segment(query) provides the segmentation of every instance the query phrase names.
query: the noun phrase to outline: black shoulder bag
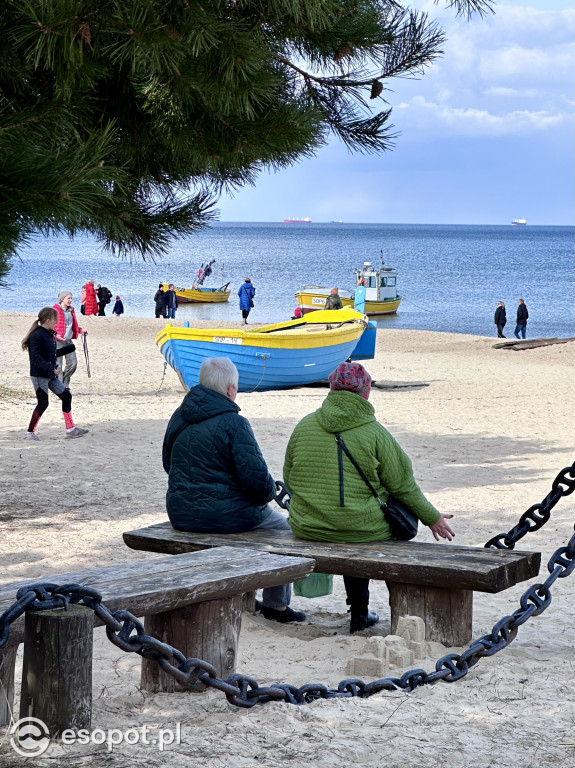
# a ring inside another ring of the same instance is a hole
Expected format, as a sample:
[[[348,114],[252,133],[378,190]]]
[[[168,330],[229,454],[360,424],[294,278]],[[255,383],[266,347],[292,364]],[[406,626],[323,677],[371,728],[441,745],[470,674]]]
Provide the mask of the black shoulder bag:
[[[418,525],[419,520],[416,515],[412,512],[399,500],[389,495],[386,502],[383,501],[353,457],[339,433],[335,433],[335,439],[338,445],[339,460],[341,465],[341,452],[344,451],[348,458],[358,473],[373,495],[378,500],[384,516],[389,526],[393,539],[409,541],[417,535]]]

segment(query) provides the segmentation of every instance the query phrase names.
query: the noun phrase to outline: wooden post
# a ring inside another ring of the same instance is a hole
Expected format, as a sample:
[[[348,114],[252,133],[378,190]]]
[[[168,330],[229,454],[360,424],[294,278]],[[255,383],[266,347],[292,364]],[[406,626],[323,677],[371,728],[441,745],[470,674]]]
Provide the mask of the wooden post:
[[[449,589],[393,582],[387,582],[391,615],[391,634],[395,633],[399,617],[407,615],[422,617],[426,626],[426,639],[440,642],[449,647],[466,645],[472,640],[472,626],[473,592],[468,590]]]
[[[36,612],[29,611],[26,615],[20,717],[36,717],[45,723],[51,737],[69,728],[76,730],[90,728],[92,705],[92,681],[93,611],[83,606],[71,605],[66,610],[62,608]]]
[[[243,598],[243,606],[242,608],[243,612],[247,612],[253,614],[255,613],[256,591],[251,591],[244,593]]]
[[[15,667],[18,645],[7,646],[0,650],[0,726],[6,725],[10,723],[12,719],[12,712],[14,697],[14,685]]]
[[[238,643],[244,599],[242,594],[228,598],[224,598],[195,604],[163,613],[149,615],[145,617],[145,632],[177,648],[188,658],[199,658],[214,666],[218,677],[226,678],[235,672]],[[142,658],[141,684],[143,689],[153,692],[164,692],[183,691],[175,679],[163,672],[156,662]],[[200,683],[193,690],[199,691],[204,690],[205,686]]]

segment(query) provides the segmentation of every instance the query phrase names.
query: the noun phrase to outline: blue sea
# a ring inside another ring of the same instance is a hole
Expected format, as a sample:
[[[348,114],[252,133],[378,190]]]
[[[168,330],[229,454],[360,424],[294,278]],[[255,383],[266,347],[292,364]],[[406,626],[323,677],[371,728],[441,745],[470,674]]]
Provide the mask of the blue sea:
[[[215,326],[240,319],[236,292],[247,275],[256,287],[255,307],[249,318],[254,322],[272,322],[291,318],[295,306],[294,291],[308,283],[354,289],[353,269],[368,261],[378,264],[382,254],[386,265],[398,269],[398,292],[404,297],[397,315],[378,319],[378,328],[419,329],[495,336],[493,317],[498,300],[506,302],[508,319],[507,334],[512,334],[518,297],[524,298],[530,314],[528,337],[575,336],[574,265],[575,228],[566,226],[482,226],[444,225],[229,223],[221,222],[191,238],[175,243],[167,256],[155,261],[124,260],[108,255],[89,237],[39,239],[16,258],[8,277],[9,289],[0,289],[0,309],[34,312],[55,302],[60,289],[71,289],[78,307],[82,285],[91,277],[121,296],[128,316],[154,316],[153,296],[161,280],[190,287],[201,263],[215,258],[214,273],[205,285],[215,287],[231,280],[232,295],[226,305],[181,305],[176,320],[213,320]]]

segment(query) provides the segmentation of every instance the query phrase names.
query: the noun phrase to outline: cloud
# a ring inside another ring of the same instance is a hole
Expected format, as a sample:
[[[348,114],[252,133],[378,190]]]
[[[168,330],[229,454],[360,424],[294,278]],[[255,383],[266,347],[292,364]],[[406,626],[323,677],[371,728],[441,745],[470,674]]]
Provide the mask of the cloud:
[[[398,117],[397,122],[403,126],[405,137],[409,139],[409,134],[420,128],[424,130],[428,138],[437,137],[445,137],[447,131],[450,135],[471,136],[498,136],[529,133],[536,131],[541,131],[575,121],[573,114],[561,113],[552,114],[546,111],[513,110],[499,114],[495,114],[485,109],[456,107],[430,101],[420,96],[416,96],[409,102],[402,102],[396,109],[407,115],[407,120]]]
[[[572,97],[575,68],[575,10],[549,11],[497,5],[495,16],[475,17],[469,22],[442,14],[442,22],[446,28],[447,38],[444,57],[434,64],[422,80],[415,82],[390,83],[396,94],[391,103],[395,108],[394,122],[403,135],[424,138],[434,126],[454,135],[506,135],[514,132],[535,134],[571,122],[574,111]]]

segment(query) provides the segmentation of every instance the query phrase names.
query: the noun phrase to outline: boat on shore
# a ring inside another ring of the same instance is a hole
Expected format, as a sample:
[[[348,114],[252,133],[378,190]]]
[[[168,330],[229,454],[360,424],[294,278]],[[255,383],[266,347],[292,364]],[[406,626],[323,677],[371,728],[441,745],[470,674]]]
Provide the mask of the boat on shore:
[[[220,303],[227,302],[230,295],[229,282],[218,288],[208,288],[203,285],[204,281],[212,274],[215,259],[201,265],[199,269],[195,280],[191,288],[187,288],[175,287],[175,292],[179,303]],[[163,283],[164,291],[168,290],[168,283]]]
[[[229,283],[221,288],[210,288],[203,286],[188,288],[175,287],[175,292],[179,303],[221,303],[229,301],[230,291],[228,288]],[[168,290],[168,284],[164,283],[164,291]]]
[[[527,225],[527,220],[524,218],[520,218],[516,219],[513,219],[511,223],[512,226],[523,226]]]
[[[365,287],[365,313],[369,316],[379,316],[395,314],[403,298],[397,294],[397,272],[394,268],[385,267],[383,261],[379,269],[374,268],[371,262],[364,262],[362,269],[355,269],[356,287],[361,286]],[[324,308],[327,298],[330,293],[331,288],[326,286],[306,285],[294,294],[303,315]],[[353,308],[355,294],[342,288],[339,293],[344,309]]]
[[[324,379],[345,359],[373,359],[375,352],[375,324],[369,324],[366,316],[354,310],[330,310],[295,320],[252,328],[203,328],[177,327],[169,324],[158,333],[155,340],[168,364],[176,371],[185,390],[198,384],[200,364],[207,357],[229,357],[239,370],[239,392],[262,391],[309,384]],[[366,343],[360,339],[367,329]]]

